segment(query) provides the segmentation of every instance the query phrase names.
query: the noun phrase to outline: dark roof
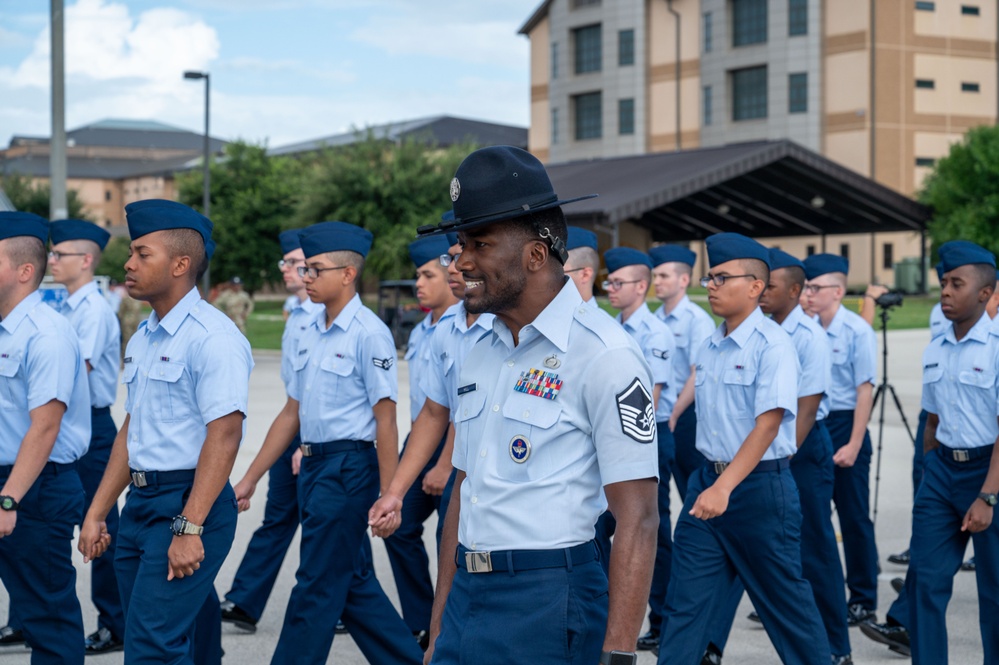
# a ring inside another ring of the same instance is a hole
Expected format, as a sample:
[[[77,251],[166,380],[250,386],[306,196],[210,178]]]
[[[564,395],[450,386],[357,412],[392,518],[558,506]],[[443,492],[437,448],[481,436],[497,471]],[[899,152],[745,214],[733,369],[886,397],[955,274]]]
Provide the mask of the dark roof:
[[[681,241],[701,239],[718,232],[732,231],[755,237],[768,237],[897,231],[923,231],[931,213],[928,207],[788,140],[733,144],[726,146],[621,158],[573,162],[547,167],[556,192],[563,198],[598,192],[600,197],[565,206],[568,221],[615,224],[626,219],[651,230],[656,241]]]
[[[548,14],[548,10],[553,0],[544,0],[521,27],[518,32],[518,34],[528,35],[541,20]]]
[[[138,120],[106,119],[66,132],[67,142],[70,146],[87,146],[158,149],[196,151],[203,150],[204,134],[154,121]],[[49,137],[34,137],[14,136],[11,141],[11,145],[26,144],[48,144]],[[210,150],[217,153],[222,151],[227,142],[213,137],[210,141]]]
[[[316,151],[326,147],[333,147],[351,144],[366,137],[369,132],[376,138],[397,142],[407,138],[424,141],[444,147],[467,142],[481,146],[506,145],[527,148],[527,128],[443,115],[373,126],[367,128],[274,148],[267,151],[271,155],[292,154]]]
[[[200,164],[200,156],[193,158],[189,156],[160,160],[114,159],[75,157],[67,157],[67,177],[71,179],[107,179],[112,180],[149,175],[169,175],[189,167],[193,163]],[[0,174],[15,173],[33,177],[48,178],[50,173],[50,161],[48,155],[28,155],[0,161]]]

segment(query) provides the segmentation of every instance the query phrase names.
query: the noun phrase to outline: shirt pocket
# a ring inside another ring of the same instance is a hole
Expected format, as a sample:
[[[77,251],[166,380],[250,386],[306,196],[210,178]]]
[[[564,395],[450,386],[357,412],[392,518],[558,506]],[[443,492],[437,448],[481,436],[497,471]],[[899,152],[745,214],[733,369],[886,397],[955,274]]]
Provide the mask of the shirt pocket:
[[[352,384],[360,382],[355,372],[356,362],[352,359],[330,355],[320,360],[319,371],[316,378],[319,384],[313,386],[313,390],[320,390],[320,402],[328,409],[334,410],[342,407],[343,401]],[[359,386],[360,394],[365,394],[364,386]]]
[[[562,465],[578,457],[578,453],[571,450],[571,446],[566,437],[559,437],[556,425],[561,417],[562,405],[557,401],[516,392],[507,398],[502,407],[503,420],[500,438],[495,454],[499,457],[496,464],[497,474],[503,479],[514,482],[527,482],[546,477],[557,471]],[[580,440],[572,438],[578,444]]]
[[[982,414],[987,423],[989,417],[994,417],[995,409],[995,393],[994,388],[996,377],[994,372],[987,370],[978,371],[970,369],[960,371],[957,378],[960,385],[961,391],[958,398],[959,408],[963,411],[970,413]]]
[[[482,420],[478,417],[482,415],[486,397],[485,391],[474,390],[458,396],[453,418],[455,425],[455,446],[461,445],[467,453],[470,441],[476,441],[481,445],[485,444],[479,440],[482,432]]]
[[[24,387],[20,385],[16,378],[20,367],[20,362],[18,358],[4,358],[0,360],[0,408],[7,410],[11,410],[16,409],[19,401],[23,403],[23,397]],[[22,396],[21,400],[17,399]]]
[[[755,419],[755,384],[757,376],[757,372],[755,367],[746,366],[741,369],[731,368],[724,371],[722,375],[722,382],[724,386],[724,398],[727,408],[727,413],[737,418],[746,419]]]
[[[161,361],[153,365],[149,371],[147,389],[149,393],[147,403],[153,406],[153,410],[157,419],[164,423],[181,422],[191,417],[191,403],[194,397],[190,393],[190,382],[186,375],[186,366],[182,363]]]

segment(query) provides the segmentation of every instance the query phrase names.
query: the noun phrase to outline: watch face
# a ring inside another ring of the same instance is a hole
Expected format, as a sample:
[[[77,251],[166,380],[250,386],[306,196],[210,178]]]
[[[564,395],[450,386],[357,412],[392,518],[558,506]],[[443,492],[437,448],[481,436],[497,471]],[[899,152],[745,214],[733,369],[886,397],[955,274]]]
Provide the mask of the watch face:
[[[8,511],[13,508],[14,502],[12,498],[8,497],[4,497],[0,503],[0,508]]]
[[[177,517],[172,521],[171,528],[172,532],[176,535],[182,535],[184,526],[184,521],[182,517]]]

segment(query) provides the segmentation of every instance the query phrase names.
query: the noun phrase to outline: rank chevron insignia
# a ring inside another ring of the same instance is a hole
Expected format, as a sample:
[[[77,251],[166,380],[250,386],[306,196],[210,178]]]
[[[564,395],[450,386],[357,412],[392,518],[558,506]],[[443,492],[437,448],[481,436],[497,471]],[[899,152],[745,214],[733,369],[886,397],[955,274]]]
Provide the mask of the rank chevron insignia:
[[[650,443],[655,439],[656,433],[654,410],[651,398],[637,376],[630,386],[616,396],[619,416],[623,432],[638,442],[645,444]]]

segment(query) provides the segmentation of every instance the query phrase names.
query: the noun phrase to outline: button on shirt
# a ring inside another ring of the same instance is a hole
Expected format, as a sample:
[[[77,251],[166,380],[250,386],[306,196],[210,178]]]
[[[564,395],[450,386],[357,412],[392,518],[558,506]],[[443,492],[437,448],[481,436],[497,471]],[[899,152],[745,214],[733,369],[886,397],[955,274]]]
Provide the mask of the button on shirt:
[[[960,449],[981,447],[993,444],[999,434],[997,419],[999,412],[999,334],[986,312],[982,317],[960,341],[956,339],[952,324],[948,323],[942,334],[932,341],[923,354],[923,376],[922,409],[940,416],[935,438],[945,445]]]
[[[207,433],[207,424],[233,412],[247,413],[249,375],[253,365],[249,343],[227,316],[201,298],[196,288],[192,289],[161,320],[154,310],[139,326],[127,345],[122,381],[127,387],[126,410],[130,416],[127,445],[130,466],[138,470],[165,471],[196,468]]]
[[[635,339],[651,369],[653,383],[661,386],[660,396],[656,410],[656,418],[658,422],[663,423],[669,420],[678,394],[678,388],[674,383],[674,375],[673,360],[676,354],[676,343],[673,335],[668,326],[660,319],[654,316],[644,302],[622,325],[629,334]],[[622,314],[617,314],[617,321],[621,324]]]
[[[461,365],[473,345],[483,336],[490,333],[493,325],[494,315],[490,313],[480,314],[470,327],[467,322],[467,311],[462,300],[448,309],[445,315],[434,330],[429,342],[430,354],[433,359],[430,369],[421,379],[421,389],[428,398],[450,410],[453,419],[455,415]]]
[[[13,465],[23,440],[31,424],[30,411],[57,399],[67,406],[49,461],[60,463],[71,463],[83,456],[88,449],[91,435],[90,397],[85,367],[77,336],[68,320],[43,302],[41,294],[37,291],[24,298],[0,323],[0,465]]]
[[[691,301],[688,296],[685,295],[669,314],[665,314],[665,306],[659,306],[654,315],[666,323],[674,335],[676,348],[676,354],[673,360],[673,367],[675,378],[674,384],[678,394],[689,378],[694,360],[693,356],[707,338],[714,332],[716,325],[710,315],[702,308]]]
[[[91,404],[93,408],[104,408],[114,403],[117,392],[121,337],[119,322],[110,305],[100,292],[96,282],[90,282],[79,289],[64,301],[60,310],[69,320],[78,336],[83,359],[90,362],[92,368],[88,375]]]
[[[832,370],[832,382],[829,392],[829,409],[834,411],[843,410],[852,410],[856,407],[857,388],[865,383],[874,383],[876,377],[877,361],[877,342],[873,328],[858,315],[840,306],[826,331],[832,348],[833,365]]]
[[[480,339],[468,354],[460,373],[461,394],[457,398],[454,466],[468,474],[461,487],[459,541],[469,548],[483,550],[567,548],[593,539],[595,522],[607,505],[601,488],[611,483],[658,477],[656,430],[652,408],[649,370],[636,343],[609,315],[584,304],[574,284],[568,282],[534,321],[521,329],[516,347],[511,332],[498,317],[491,333]]]
[[[695,447],[710,461],[731,462],[754,426],[759,415],[781,407],[785,412],[777,435],[761,460],[784,459],[797,451],[794,419],[797,407],[799,365],[794,347],[786,332],[757,308],[754,312],[726,337],[724,321],[711,335],[696,354],[695,401],[698,423]]]
[[[294,361],[297,356],[298,344],[299,340],[306,329],[311,323],[317,312],[326,309],[322,304],[314,303],[309,299],[299,300],[297,296],[291,296],[285,306],[289,313],[282,336],[281,347],[281,377],[287,393],[290,382],[294,377]]]
[[[372,409],[381,399],[389,399],[397,403],[398,391],[396,351],[391,333],[386,325],[370,310],[362,306],[359,296],[355,295],[330,325],[326,326],[326,311],[318,312],[300,339],[295,364],[295,378],[289,387],[289,396],[299,401],[300,431],[302,442],[319,443],[343,439],[375,441],[376,423]]]
[[[410,420],[415,421],[424,404],[427,396],[421,385],[425,376],[436,370],[430,346],[430,341],[436,328],[444,325],[451,314],[451,308],[448,308],[435,325],[431,322],[431,312],[413,329],[410,335],[405,358],[408,362],[410,394]]]
[[[798,398],[819,394],[823,395],[816,414],[816,422],[823,420],[829,413],[829,399],[826,394],[831,383],[831,349],[825,332],[818,323],[806,315],[800,305],[794,308],[780,325],[789,334],[796,350],[800,368],[798,392]]]

